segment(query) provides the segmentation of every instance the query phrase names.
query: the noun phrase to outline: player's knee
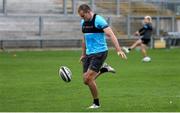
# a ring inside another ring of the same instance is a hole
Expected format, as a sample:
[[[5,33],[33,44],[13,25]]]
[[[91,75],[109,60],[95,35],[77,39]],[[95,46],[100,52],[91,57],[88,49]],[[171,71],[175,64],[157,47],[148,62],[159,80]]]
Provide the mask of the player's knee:
[[[85,78],[84,80],[84,84],[87,85],[88,85],[88,82]]]
[[[142,40],[137,40],[138,45],[139,44],[142,44]]]
[[[87,85],[88,85],[88,81],[86,80],[84,80],[84,84]]]
[[[84,84],[87,85],[92,81],[91,77],[87,74],[84,74]]]
[[[84,83],[85,85],[89,85],[89,84],[91,81],[91,79],[87,78],[85,78]]]
[[[87,84],[87,74],[85,72],[83,75],[83,81],[86,86]]]

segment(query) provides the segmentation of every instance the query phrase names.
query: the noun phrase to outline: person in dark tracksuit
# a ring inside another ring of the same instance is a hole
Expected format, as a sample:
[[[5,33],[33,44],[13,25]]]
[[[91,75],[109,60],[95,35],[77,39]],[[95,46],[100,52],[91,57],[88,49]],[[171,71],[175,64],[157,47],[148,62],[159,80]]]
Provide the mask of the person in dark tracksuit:
[[[114,45],[115,48],[118,55],[119,56],[120,56],[124,59],[126,59],[126,56],[124,52],[122,51],[117,39],[112,30],[108,25],[105,19],[101,16],[97,14],[94,14],[91,9],[87,4],[83,4],[79,6],[78,11],[79,16],[82,18],[81,23],[82,31],[84,35],[82,39],[82,54],[80,58],[80,61],[82,61],[83,67],[83,78],[84,84],[88,86],[91,92],[91,94],[93,98],[93,104],[88,108],[99,108],[100,106],[100,104],[98,95],[98,91],[97,86],[95,81],[97,77],[98,76],[102,73],[101,68],[106,58],[108,53],[108,49],[106,40],[106,36],[108,36]]]
[[[152,33],[153,29],[152,24],[152,18],[149,16],[145,16],[144,19],[144,24],[143,26],[139,31],[135,32],[135,35],[141,37],[141,38],[134,43],[129,48],[125,47],[121,48],[125,51],[123,52],[129,53],[130,51],[138,46],[142,47],[141,48],[141,50],[143,57],[142,61],[151,61],[151,58],[147,55],[147,51],[146,50],[147,46],[151,40]]]

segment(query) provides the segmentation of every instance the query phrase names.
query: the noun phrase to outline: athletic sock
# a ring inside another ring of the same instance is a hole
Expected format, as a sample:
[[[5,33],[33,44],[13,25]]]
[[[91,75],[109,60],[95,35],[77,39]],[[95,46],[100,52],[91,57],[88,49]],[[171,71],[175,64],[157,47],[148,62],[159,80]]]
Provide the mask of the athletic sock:
[[[99,99],[94,99],[94,102],[93,103],[98,106],[100,106],[99,101]]]

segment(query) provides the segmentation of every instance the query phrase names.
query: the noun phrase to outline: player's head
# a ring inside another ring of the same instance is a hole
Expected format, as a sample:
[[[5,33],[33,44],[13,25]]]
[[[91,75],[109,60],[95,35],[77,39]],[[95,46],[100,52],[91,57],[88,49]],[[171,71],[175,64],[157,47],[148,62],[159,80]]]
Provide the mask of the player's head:
[[[152,20],[151,16],[145,16],[144,19],[144,23],[152,23]]]
[[[90,20],[92,17],[91,13],[92,11],[90,7],[86,4],[83,4],[79,6],[78,11],[79,16],[86,21]]]

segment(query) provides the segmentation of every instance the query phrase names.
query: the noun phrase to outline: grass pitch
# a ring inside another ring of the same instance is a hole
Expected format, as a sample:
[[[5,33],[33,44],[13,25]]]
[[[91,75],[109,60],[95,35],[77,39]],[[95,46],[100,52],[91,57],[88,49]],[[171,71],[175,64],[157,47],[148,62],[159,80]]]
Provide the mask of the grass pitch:
[[[164,49],[156,50],[149,50],[149,54],[152,58],[152,62],[146,63],[141,62],[141,53],[133,50],[128,56],[128,60],[121,60],[114,51],[110,51],[106,62],[116,69],[117,73],[114,75],[109,73],[101,76],[97,79],[97,83],[99,90],[99,95],[101,103],[101,109],[93,110],[86,109],[92,102],[90,92],[87,86],[84,85],[82,81],[82,66],[78,62],[81,51],[45,51],[39,52],[35,51],[17,52],[0,52],[0,112],[67,112],[74,111],[87,112],[91,111],[100,112],[98,111],[107,112],[116,112],[127,111],[129,112],[134,111],[138,112],[142,111],[147,112],[159,111],[164,112],[180,111],[180,49],[172,49],[168,50]],[[59,78],[58,73],[58,68],[63,65],[68,66],[71,70],[73,74],[73,78],[70,83],[66,83]]]

